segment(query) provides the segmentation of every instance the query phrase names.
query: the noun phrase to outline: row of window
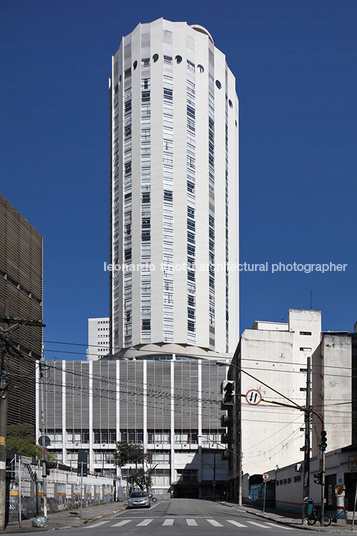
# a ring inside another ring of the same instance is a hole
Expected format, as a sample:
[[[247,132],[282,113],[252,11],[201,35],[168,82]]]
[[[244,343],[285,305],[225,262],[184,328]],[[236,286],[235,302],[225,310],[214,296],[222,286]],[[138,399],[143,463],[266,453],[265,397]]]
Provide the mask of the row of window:
[[[118,441],[143,444],[143,430],[127,429],[121,430],[119,438],[117,440],[117,434],[115,429],[93,429],[93,443],[99,445],[110,444],[114,444]],[[66,443],[79,444],[89,444],[90,440],[90,433],[89,429],[80,429],[76,430],[66,430]],[[175,429],[174,443],[197,444],[198,440],[198,430]],[[148,444],[169,444],[171,436],[170,430],[147,430]],[[220,442],[220,436],[224,430],[202,430],[202,443]],[[53,429],[47,430],[46,434],[50,439],[52,443],[63,443],[63,435],[61,429]]]
[[[173,342],[173,273],[171,267],[173,263],[173,75],[165,73],[163,79],[163,115],[164,119],[163,124],[164,135],[163,144],[163,180],[164,184],[163,199],[163,260],[165,267],[163,271],[163,283],[164,287],[163,304],[163,338],[164,342]],[[168,67],[172,58],[166,56],[165,62]]]
[[[164,65],[173,65],[173,60],[178,64],[182,63],[183,59],[181,55],[176,55],[174,59],[172,56],[167,55],[163,55]],[[205,72],[203,65],[199,64],[197,66],[189,60],[187,60],[187,69],[191,72],[195,72],[196,69],[201,74]],[[132,71],[136,70],[138,66],[138,62],[136,59],[133,63],[132,69],[128,67],[124,72],[124,80],[130,78]],[[150,64],[150,58],[142,58],[141,62],[143,66],[148,67]],[[159,54],[155,53],[152,57],[153,62],[156,63],[160,58]],[[216,87],[220,90],[222,87],[222,83],[217,79],[215,82]],[[228,103],[230,108],[233,108],[233,102],[228,98]],[[119,78],[119,83],[121,80],[121,75]],[[117,91],[117,86],[115,86],[115,91]]]

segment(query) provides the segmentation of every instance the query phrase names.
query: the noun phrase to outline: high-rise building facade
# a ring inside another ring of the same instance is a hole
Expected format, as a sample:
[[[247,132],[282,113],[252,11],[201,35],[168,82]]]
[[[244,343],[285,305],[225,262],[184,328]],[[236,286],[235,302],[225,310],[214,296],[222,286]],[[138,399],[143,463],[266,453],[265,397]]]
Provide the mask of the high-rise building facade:
[[[109,352],[109,317],[102,317],[98,318],[88,318],[88,347],[86,352],[87,360],[96,360],[104,358],[108,356]]]
[[[159,19],[151,23],[138,25],[133,32],[122,39],[119,50],[112,59],[112,74],[110,81],[111,150],[110,173],[111,210],[110,293],[111,348],[113,355],[127,357],[146,349],[199,355],[212,355],[234,351],[239,337],[238,206],[238,100],[235,88],[235,78],[227,65],[225,55],[216,48],[209,32],[201,26]]]

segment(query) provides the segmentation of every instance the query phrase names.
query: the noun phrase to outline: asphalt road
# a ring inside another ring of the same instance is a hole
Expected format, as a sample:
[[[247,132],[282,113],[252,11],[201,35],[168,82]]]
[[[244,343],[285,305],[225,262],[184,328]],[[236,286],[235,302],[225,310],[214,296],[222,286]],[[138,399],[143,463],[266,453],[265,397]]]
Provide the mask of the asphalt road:
[[[302,529],[280,523],[246,512],[246,510],[209,501],[188,499],[159,499],[157,503],[146,509],[125,509],[116,514],[111,514],[97,521],[92,521],[77,527],[61,526],[63,536],[152,536],[220,536],[224,534],[242,536],[259,536],[263,534],[274,536],[302,536]],[[337,527],[330,527],[326,529],[317,529],[323,532],[333,532],[337,534],[346,534],[345,530],[340,532]],[[31,529],[32,536],[43,534],[46,529]],[[16,536],[20,533],[11,532],[11,536]]]
[[[161,536],[189,536],[215,536],[226,533],[244,536],[248,534],[255,535],[266,534],[270,532],[271,536],[282,536],[286,533],[292,535],[297,534],[301,535],[301,531],[272,522],[262,520],[239,509],[228,508],[220,504],[208,501],[188,499],[169,499],[160,501],[148,509],[127,509],[109,520],[98,522],[81,529],[81,533],[88,532],[88,536],[117,536],[118,534],[126,536],[150,535]],[[73,534],[78,534],[78,531],[67,531]]]

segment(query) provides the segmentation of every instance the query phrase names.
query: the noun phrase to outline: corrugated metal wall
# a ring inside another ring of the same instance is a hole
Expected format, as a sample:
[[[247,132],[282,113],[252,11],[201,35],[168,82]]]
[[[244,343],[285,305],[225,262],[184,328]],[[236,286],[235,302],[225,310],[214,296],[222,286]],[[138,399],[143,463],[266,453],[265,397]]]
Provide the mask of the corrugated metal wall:
[[[0,194],[0,316],[42,321],[42,237]],[[21,357],[15,355],[9,359],[8,367],[9,377],[8,424],[27,423],[35,424],[35,359],[41,358],[42,328],[31,326],[22,326],[11,332],[11,340],[17,344],[21,350],[33,357]],[[8,328],[7,324],[1,323],[2,328]]]

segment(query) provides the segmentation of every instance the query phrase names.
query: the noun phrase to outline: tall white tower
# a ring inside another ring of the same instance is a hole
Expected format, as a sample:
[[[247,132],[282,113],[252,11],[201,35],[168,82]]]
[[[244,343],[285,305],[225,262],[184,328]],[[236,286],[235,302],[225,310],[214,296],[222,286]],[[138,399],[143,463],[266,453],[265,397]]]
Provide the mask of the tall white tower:
[[[235,78],[227,66],[225,55],[216,48],[209,32],[201,26],[159,19],[151,23],[138,25],[132,33],[122,39],[119,49],[112,60],[112,75],[110,81],[111,152],[110,169],[111,212],[110,291],[111,351],[118,356],[134,356],[136,352],[160,350],[188,355],[212,355],[234,351],[239,338],[238,205],[238,100],[235,88]]]

